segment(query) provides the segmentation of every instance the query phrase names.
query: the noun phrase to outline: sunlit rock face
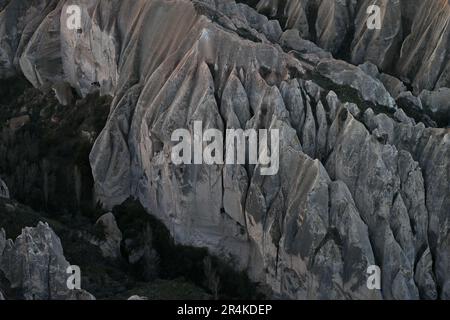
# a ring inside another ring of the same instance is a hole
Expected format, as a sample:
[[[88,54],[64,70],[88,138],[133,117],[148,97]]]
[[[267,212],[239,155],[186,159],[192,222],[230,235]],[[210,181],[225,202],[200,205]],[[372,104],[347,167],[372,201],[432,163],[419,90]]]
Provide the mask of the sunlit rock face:
[[[422,27],[423,21],[400,1],[378,1],[389,26],[375,34],[362,30],[364,1],[335,1],[327,8],[324,1],[287,1],[280,11],[282,1],[261,1],[256,7],[260,12],[280,20],[270,20],[247,5],[229,0],[124,1],[120,0],[36,1],[10,0],[0,14],[0,77],[22,72],[34,86],[46,91],[51,88],[64,97],[60,84],[69,85],[82,96],[97,90],[114,97],[108,120],[90,155],[98,200],[108,209],[131,196],[139,199],[149,212],[163,221],[178,242],[210,249],[215,254],[232,262],[237,269],[246,270],[252,279],[268,286],[276,297],[299,299],[433,299],[450,297],[450,237],[449,233],[450,193],[450,137],[448,129],[430,128],[405,114],[397,105],[381,74],[375,77],[366,69],[333,59],[327,51],[338,52],[349,43],[350,61],[357,65],[369,60],[382,70],[395,64],[398,76],[409,78],[415,89],[449,86],[445,71],[448,63],[448,5],[446,1],[415,1],[413,5],[429,15],[430,28]],[[175,129],[186,128],[192,132],[194,121],[202,121],[204,129],[278,129],[280,133],[280,164],[278,175],[262,176],[257,165],[175,165],[170,161],[172,147],[171,134]],[[382,272],[382,291],[367,288],[367,267],[378,264]],[[66,26],[68,4],[81,7],[81,26],[75,31]],[[428,32],[441,35],[422,48],[418,40]],[[17,29],[6,29],[9,19],[18,19]],[[346,40],[341,36],[350,32],[355,36]],[[301,37],[315,40],[323,49]],[[311,12],[315,12],[315,22],[311,23]]]

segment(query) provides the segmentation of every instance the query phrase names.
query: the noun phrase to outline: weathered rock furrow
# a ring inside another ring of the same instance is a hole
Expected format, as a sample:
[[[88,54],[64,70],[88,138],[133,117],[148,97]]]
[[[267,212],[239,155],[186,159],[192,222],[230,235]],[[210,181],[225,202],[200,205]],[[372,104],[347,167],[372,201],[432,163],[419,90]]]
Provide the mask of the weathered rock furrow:
[[[59,238],[47,224],[40,223],[34,228],[25,228],[15,241],[6,238],[4,229],[0,229],[0,270],[9,282],[12,290],[19,293],[19,298],[27,300],[94,300],[95,298],[89,293],[84,290],[69,290],[67,285],[68,279],[67,269],[69,265],[63,254],[63,249]]]
[[[237,269],[246,270],[252,279],[267,285],[276,297],[299,299],[448,299],[450,295],[449,261],[450,157],[449,130],[428,128],[405,115],[381,80],[374,78],[361,68],[333,59],[321,49],[289,32],[282,34],[277,21],[270,21],[249,7],[230,0],[168,1],[81,1],[74,1],[83,8],[82,33],[67,29],[62,23],[67,1],[60,1],[52,13],[44,13],[34,35],[24,39],[25,50],[14,49],[13,55],[2,49],[2,57],[20,57],[20,64],[3,64],[0,75],[4,77],[19,68],[35,86],[43,88],[66,82],[82,95],[98,90],[114,97],[108,122],[95,144],[90,157],[98,198],[108,209],[131,196],[138,198],[148,211],[163,221],[177,242],[207,248],[213,253],[234,262]],[[288,29],[297,28],[304,37],[311,35],[310,27],[315,25],[314,40],[334,53],[345,45],[336,38],[351,31],[350,17],[358,17],[351,60],[358,64],[370,60],[383,70],[391,65],[402,42],[404,47],[425,32],[413,18],[411,33],[406,38],[396,24],[377,37],[360,30],[362,6],[351,2],[336,2],[330,11],[325,10],[324,1],[315,1],[319,6],[305,10],[306,1],[287,1],[281,13],[276,1],[260,1],[258,9],[275,17],[284,16]],[[185,128],[193,132],[194,121],[202,121],[204,129],[278,129],[280,133],[279,173],[272,176],[261,175],[259,165],[175,165],[170,160],[172,148],[171,134],[176,129]],[[427,79],[421,70],[412,70],[413,61],[405,53],[400,56],[400,75],[409,77],[414,88],[432,89],[449,85],[444,72],[433,69],[433,76]],[[443,36],[433,44],[440,57],[424,54],[425,65],[437,62],[441,71],[449,47]],[[367,267],[378,264],[382,272],[382,291],[367,288]],[[401,5],[378,0],[389,22],[406,14]],[[431,28],[445,36],[446,2],[436,1],[440,11]],[[327,84],[347,89],[336,94],[314,78],[318,74],[327,79]],[[48,52],[50,45],[55,64],[38,63]],[[55,30],[51,37],[43,36],[41,30]],[[9,15],[7,6],[1,14]],[[310,13],[316,12],[313,24]],[[373,61],[371,54],[381,60]]]
[[[261,0],[255,5],[256,9],[270,17],[279,19],[283,22],[281,26],[284,30],[291,29],[299,30],[301,36],[314,41],[321,47],[340,57],[345,57],[355,65],[368,61],[372,62],[385,72],[394,74],[401,79],[408,79],[417,95],[424,89],[431,90],[449,86],[450,34],[450,4],[445,0],[429,0],[425,1],[411,0],[347,0],[343,1],[333,0],[290,0],[286,1],[270,0]],[[370,30],[366,25],[369,17],[374,11],[367,12],[370,5],[377,5],[380,9],[380,16],[381,28]]]

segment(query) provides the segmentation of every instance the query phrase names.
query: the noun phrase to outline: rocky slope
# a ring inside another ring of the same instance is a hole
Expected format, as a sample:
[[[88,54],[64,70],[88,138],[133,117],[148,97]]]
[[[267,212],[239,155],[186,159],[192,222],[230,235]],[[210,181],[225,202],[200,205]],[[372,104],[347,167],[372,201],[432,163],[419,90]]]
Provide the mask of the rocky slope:
[[[431,90],[450,86],[450,3],[446,0],[342,0],[289,0],[285,1],[273,0],[261,0],[253,2],[255,8],[260,12],[284,22],[281,26],[286,29],[295,29],[299,31],[302,37],[315,41],[318,45],[334,54],[345,57],[354,64],[360,64],[366,61],[372,62],[382,70],[392,72],[412,86],[417,93],[424,89]],[[376,5],[380,7],[381,26],[380,30],[369,30],[366,25],[368,15],[367,10],[370,5]]]
[[[447,1],[417,1],[409,7],[402,1],[378,1],[389,26],[374,34],[363,29],[365,5],[375,1],[249,1],[258,11],[278,20],[270,20],[247,5],[230,0],[72,1],[82,9],[81,29],[69,30],[66,25],[68,1],[53,0],[35,1],[9,0],[0,13],[0,78],[23,73],[34,86],[44,91],[53,90],[62,104],[73,98],[70,86],[81,96],[97,91],[114,97],[106,126],[96,141],[90,156],[97,199],[109,209],[132,196],[140,200],[147,210],[163,221],[177,242],[207,248],[216,255],[234,262],[237,269],[246,271],[252,279],[268,285],[276,297],[290,298],[349,299],[450,299],[450,136],[447,128],[432,128],[448,123],[448,96],[449,6]],[[280,171],[274,176],[260,176],[258,166],[202,165],[175,166],[170,160],[172,131],[179,128],[192,129],[193,122],[201,120],[206,128],[280,129]],[[368,290],[366,268],[376,264],[382,269],[382,291]],[[335,60],[328,51],[353,63]],[[418,97],[407,91],[408,85],[415,94],[427,89]],[[19,21],[11,28],[11,20]]]

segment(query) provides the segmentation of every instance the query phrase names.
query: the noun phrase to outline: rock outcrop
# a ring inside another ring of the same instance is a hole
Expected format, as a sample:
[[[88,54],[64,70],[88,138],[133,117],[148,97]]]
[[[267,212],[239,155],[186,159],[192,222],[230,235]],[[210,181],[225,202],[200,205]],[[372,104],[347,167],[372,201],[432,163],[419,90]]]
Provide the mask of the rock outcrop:
[[[122,234],[120,230],[117,225],[114,215],[111,213],[107,213],[99,218],[96,223],[96,228],[100,229],[101,236],[100,234],[101,239],[92,240],[94,244],[99,246],[101,250],[104,257],[108,258],[117,259],[121,256],[120,249],[121,244],[122,240]]]
[[[408,79],[418,95],[423,89],[432,90],[450,86],[449,78],[450,64],[450,5],[447,0],[342,0],[260,0],[254,7],[260,12],[285,22],[280,26],[284,29],[298,29],[302,37],[314,41],[320,46],[336,55],[346,57],[352,63],[358,65],[368,60],[378,66],[381,70],[391,72],[402,79]],[[368,18],[378,12],[370,9],[372,5],[379,6],[380,28],[372,29],[367,27]]]
[[[152,213],[165,223],[177,242],[207,248],[216,255],[234,262],[237,269],[247,271],[251,279],[268,285],[276,297],[299,299],[450,299],[450,185],[450,136],[448,129],[430,128],[408,116],[408,111],[398,108],[392,92],[403,92],[394,79],[381,79],[367,66],[357,67],[332,58],[322,49],[299,37],[309,37],[334,54],[347,46],[340,40],[343,34],[351,34],[350,61],[357,65],[370,60],[383,72],[391,67],[400,52],[397,77],[410,79],[414,92],[448,86],[448,21],[450,7],[446,1],[413,2],[432,19],[424,21],[404,7],[404,1],[379,1],[387,27],[372,33],[363,30],[365,6],[354,1],[332,1],[334,10],[327,10],[326,1],[284,1],[262,0],[256,8],[274,18],[285,17],[286,26],[259,14],[248,6],[229,0],[77,1],[69,2],[82,8],[81,29],[69,30],[65,23],[68,1],[41,1],[47,4],[29,24],[17,29],[13,39],[20,39],[21,45],[2,45],[0,76],[9,75],[19,68],[35,87],[44,89],[62,81],[69,84],[82,96],[96,90],[114,96],[107,124],[96,141],[90,157],[98,198],[108,209],[134,196]],[[174,144],[170,136],[175,129],[184,128],[192,132],[194,121],[202,121],[204,129],[278,129],[280,134],[279,172],[272,176],[261,175],[259,165],[174,165],[170,158]],[[30,2],[11,0],[1,15],[20,14],[26,22],[27,15],[40,7]],[[381,267],[382,291],[367,288],[367,268],[374,265]],[[415,40],[429,33],[442,36],[425,43]],[[35,9],[12,10],[9,6],[25,3]],[[0,31],[3,41],[10,41],[9,33]],[[406,24],[412,29],[409,33],[402,31]],[[281,27],[299,30],[283,32]],[[7,23],[0,17],[0,25]]]
[[[441,126],[447,124],[450,128],[450,88],[442,88],[435,91],[429,91],[425,90],[420,94],[420,98],[424,108],[424,110],[434,116],[435,119],[440,122]]]
[[[134,295],[132,296],[126,300],[133,301],[139,301],[148,300],[148,298],[136,295]]]
[[[0,230],[0,270],[9,282],[12,289],[19,293],[19,297],[28,300],[91,300],[95,298],[87,292],[83,290],[69,290],[67,284],[68,276],[67,269],[69,265],[64,256],[62,247],[58,237],[47,224],[39,223],[36,228],[27,228],[23,229],[22,234],[14,241],[10,239],[7,240],[3,229]]]
[[[9,199],[10,197],[9,190],[5,182],[1,179],[0,180],[0,198]]]
[[[317,67],[317,73],[321,76],[331,81],[335,84],[341,86],[349,87],[361,93],[361,98],[365,101],[371,102],[375,105],[380,105],[392,110],[396,108],[394,100],[385,88],[383,84],[375,78],[370,76],[360,68],[352,65],[345,62],[332,59],[322,60]]]

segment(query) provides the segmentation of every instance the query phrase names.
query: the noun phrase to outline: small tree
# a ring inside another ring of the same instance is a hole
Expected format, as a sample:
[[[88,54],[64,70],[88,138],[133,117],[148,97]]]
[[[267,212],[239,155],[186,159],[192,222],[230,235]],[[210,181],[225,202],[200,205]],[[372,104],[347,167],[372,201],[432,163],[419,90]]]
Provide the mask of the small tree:
[[[206,279],[206,284],[208,288],[212,293],[214,297],[215,301],[219,299],[220,281],[219,276],[218,276],[216,271],[213,267],[211,258],[208,256],[203,259],[205,277]]]
[[[74,167],[74,178],[75,190],[76,202],[78,210],[79,212],[81,209],[81,200],[82,182],[82,178],[81,174],[80,169],[76,164]]]

